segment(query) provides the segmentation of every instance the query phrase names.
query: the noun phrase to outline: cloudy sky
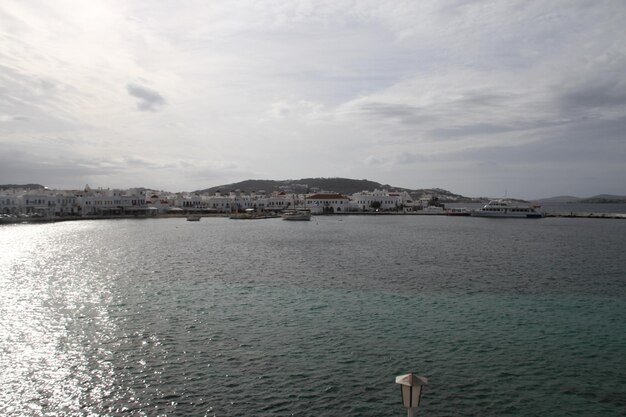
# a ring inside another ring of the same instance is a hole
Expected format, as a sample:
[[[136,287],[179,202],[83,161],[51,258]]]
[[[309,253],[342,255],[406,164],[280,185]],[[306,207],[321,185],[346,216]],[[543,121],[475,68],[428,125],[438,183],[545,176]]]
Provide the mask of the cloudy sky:
[[[439,187],[464,195],[536,198],[567,194],[586,196],[602,193],[626,194],[626,1],[417,1],[269,0],[129,1],[3,0],[0,4],[0,183],[40,183],[55,188],[144,186],[174,191],[192,190],[248,179],[295,179],[305,177],[345,177],[377,181],[410,188]]]

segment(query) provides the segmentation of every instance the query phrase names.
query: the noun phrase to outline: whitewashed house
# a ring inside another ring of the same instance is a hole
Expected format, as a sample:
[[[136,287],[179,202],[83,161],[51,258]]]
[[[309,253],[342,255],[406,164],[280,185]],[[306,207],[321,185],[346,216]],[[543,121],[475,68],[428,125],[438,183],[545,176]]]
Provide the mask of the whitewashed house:
[[[54,196],[55,200],[54,215],[58,216],[77,215],[79,211],[79,207],[76,194],[70,191],[64,191],[62,192],[57,192]]]
[[[83,216],[104,215],[144,214],[147,210],[145,197],[141,192],[120,190],[92,190],[87,186],[84,192],[79,194],[76,198],[76,203],[80,208],[80,212]]]
[[[38,214],[44,216],[50,216],[54,215],[56,204],[56,200],[54,196],[40,190],[33,190],[22,195],[20,211],[29,214]]]
[[[350,207],[350,202],[349,198],[341,194],[333,193],[317,193],[307,196],[305,199],[305,207],[310,209],[312,214],[322,214],[341,213],[348,212]]]
[[[17,194],[10,192],[0,192],[0,214],[18,214],[20,210],[20,206],[21,198]]]
[[[357,211],[374,211],[378,210],[383,211],[402,211],[413,203],[411,196],[406,192],[391,192],[384,190],[376,190],[372,191],[364,191],[351,195],[351,207]]]

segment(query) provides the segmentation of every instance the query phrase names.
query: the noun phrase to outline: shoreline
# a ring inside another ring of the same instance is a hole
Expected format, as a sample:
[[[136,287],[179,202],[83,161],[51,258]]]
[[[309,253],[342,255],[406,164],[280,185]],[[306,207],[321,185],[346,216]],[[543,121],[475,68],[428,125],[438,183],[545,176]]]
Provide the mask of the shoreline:
[[[47,223],[52,223],[69,221],[96,220],[136,219],[140,220],[149,219],[162,219],[177,218],[186,219],[188,214],[160,214],[147,216],[131,215],[115,215],[93,216],[68,216],[48,218],[44,217],[28,217],[6,218],[0,218],[0,224]],[[582,218],[605,219],[626,219],[626,213],[602,213],[580,212],[561,212],[557,213],[545,213],[543,217],[550,218]],[[313,216],[348,216],[352,215],[359,216],[447,216],[447,213],[394,212],[350,212],[348,213],[318,214]],[[212,213],[210,214],[201,214],[200,217],[208,217],[227,218],[232,214],[228,213]],[[279,218],[274,216],[269,216],[258,219],[273,218]],[[460,217],[458,216],[449,216],[452,217]]]

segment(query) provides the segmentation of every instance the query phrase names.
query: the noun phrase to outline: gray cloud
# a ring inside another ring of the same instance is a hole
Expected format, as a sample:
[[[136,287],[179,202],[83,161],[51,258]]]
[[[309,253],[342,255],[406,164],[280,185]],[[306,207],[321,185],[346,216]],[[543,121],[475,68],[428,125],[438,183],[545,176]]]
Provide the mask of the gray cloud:
[[[534,130],[557,127],[561,127],[566,125],[571,122],[559,120],[554,121],[548,120],[535,120],[531,123],[521,123],[517,121],[512,116],[508,123],[495,124],[485,123],[481,123],[471,124],[446,128],[438,128],[428,131],[432,136],[439,139],[454,139],[466,136],[480,136],[484,137],[490,135],[495,135],[513,132],[534,131]]]
[[[127,156],[120,158],[94,157],[89,155],[69,154],[60,155],[51,150],[47,156],[16,146],[4,149],[0,156],[0,177],[3,183],[37,183],[54,188],[65,188],[70,189],[81,188],[86,183],[95,186],[127,188],[134,186],[143,186],[176,191],[183,191],[177,182],[182,179],[189,180],[189,190],[205,188],[217,182],[228,182],[224,174],[232,175],[243,178],[250,176],[252,172],[242,171],[233,164],[214,166],[208,166],[201,161],[192,162],[181,159],[154,162],[139,156]],[[156,177],[167,172],[167,177],[172,178],[171,182],[160,180]]]
[[[397,185],[445,186],[463,194],[476,195],[510,188],[516,177],[528,182],[528,192],[557,176],[561,187],[577,187],[589,194],[615,180],[613,194],[623,193],[626,155],[626,83],[621,79],[626,65],[623,27],[626,9],[621,2],[531,2],[521,1],[478,3],[461,0],[392,1],[382,7],[376,2],[318,2],[306,0],[285,7],[281,1],[250,2],[254,7],[196,5],[184,8],[141,0],[121,8],[114,2],[96,0],[73,5],[78,13],[63,13],[63,5],[0,2],[4,31],[0,35],[0,174],[3,179],[20,177],[22,182],[50,181],[50,185],[86,183],[117,187],[131,181],[180,189],[228,183],[243,178],[351,175],[365,178],[374,170],[381,181]],[[119,107],[120,94],[139,109],[131,115]],[[106,17],[95,23],[83,18],[94,12]],[[591,184],[583,179],[606,174],[609,166],[611,173]],[[163,112],[168,102],[176,102],[176,112]],[[273,104],[274,117],[265,117],[268,102]],[[147,112],[159,112],[161,117],[145,117]],[[211,94],[188,94],[189,88]]]
[[[127,86],[127,90],[130,95],[139,99],[137,104],[137,108],[141,111],[148,111],[155,112],[166,103],[164,98],[156,91],[134,83],[129,83]]]
[[[403,152],[396,157],[394,161],[395,163],[403,165],[410,165],[414,164],[418,162],[424,162],[428,160],[426,157],[414,153],[408,152]]]
[[[363,115],[368,118],[377,119],[387,119],[410,125],[419,124],[432,119],[432,116],[425,113],[421,108],[414,106],[405,104],[376,102],[362,103],[356,108],[356,112]]]
[[[610,121],[592,121],[584,120],[570,125],[565,128],[546,134],[547,138],[527,143],[491,146],[468,150],[453,151],[447,154],[443,158],[450,161],[478,161],[482,163],[494,161],[510,166],[516,165],[552,167],[568,167],[575,166],[579,168],[595,166],[599,171],[609,165],[622,165],[626,157],[626,149],[623,145],[624,135],[626,131],[626,117]],[[616,179],[607,177],[607,181]],[[626,181],[622,176],[619,181]]]
[[[16,115],[0,114],[0,122],[4,122],[23,121],[28,121],[29,117],[21,115]]]
[[[613,81],[598,83],[591,83],[578,86],[560,96],[560,103],[565,110],[580,109],[586,110],[590,109],[607,108],[621,106],[626,106],[626,84],[620,81],[615,80]]]

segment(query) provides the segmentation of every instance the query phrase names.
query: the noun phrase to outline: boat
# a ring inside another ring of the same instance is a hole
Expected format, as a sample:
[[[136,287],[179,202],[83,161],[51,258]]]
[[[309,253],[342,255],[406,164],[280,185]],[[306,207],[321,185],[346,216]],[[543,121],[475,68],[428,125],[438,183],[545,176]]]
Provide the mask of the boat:
[[[532,206],[519,203],[511,200],[502,199],[490,200],[486,205],[479,209],[472,212],[471,215],[475,217],[515,218],[540,218],[544,217],[544,214],[538,211]]]
[[[285,210],[282,214],[282,220],[301,221],[311,221],[311,213],[310,209],[299,208],[301,209],[297,209]]]
[[[187,216],[187,221],[200,221],[201,217],[199,214],[191,214]]]
[[[462,208],[451,208],[447,209],[446,214],[446,215],[451,216],[470,216],[472,211],[469,209],[464,207]]]

